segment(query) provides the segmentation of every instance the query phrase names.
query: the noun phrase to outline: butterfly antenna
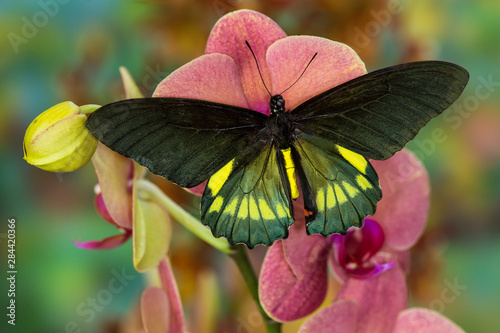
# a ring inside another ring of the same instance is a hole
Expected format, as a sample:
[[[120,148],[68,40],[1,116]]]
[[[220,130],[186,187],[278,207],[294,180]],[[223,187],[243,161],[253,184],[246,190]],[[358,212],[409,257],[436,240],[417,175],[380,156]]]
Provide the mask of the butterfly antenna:
[[[298,81],[303,75],[307,69],[318,53],[316,52],[311,59],[299,77],[297,78],[295,82],[290,85],[289,87],[282,92],[281,91],[280,95],[282,94],[291,88],[294,84],[298,82]]]
[[[258,72],[260,76],[264,86],[269,95],[272,96],[265,83],[262,76],[259,66],[258,62],[254,53],[248,41],[245,41],[246,44],[250,50],[255,60],[257,66]]]

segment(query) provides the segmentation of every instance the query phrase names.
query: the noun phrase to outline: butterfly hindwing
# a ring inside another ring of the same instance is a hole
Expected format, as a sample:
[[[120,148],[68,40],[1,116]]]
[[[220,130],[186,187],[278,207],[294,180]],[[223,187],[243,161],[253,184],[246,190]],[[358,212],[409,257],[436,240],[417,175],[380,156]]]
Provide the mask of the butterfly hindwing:
[[[105,105],[90,115],[86,122],[86,126],[96,138],[110,148],[125,156],[133,159],[153,172],[183,187],[193,187],[208,179],[211,175],[259,139],[258,135],[264,126],[267,116],[248,109],[205,101],[177,98],[144,98],[125,100]]]
[[[360,155],[316,136],[305,134],[297,138],[295,148],[298,153],[300,166],[302,170],[300,180],[304,198],[306,211],[314,212],[311,216],[306,216],[307,230],[308,234],[318,233],[326,237],[334,233],[345,234],[348,228],[354,226],[360,227],[364,217],[374,213],[377,202],[381,199],[381,192],[376,172],[367,160]]]
[[[251,248],[259,244],[269,245],[278,239],[286,238],[288,234],[288,228],[293,222],[293,211],[289,194],[288,183],[280,174],[282,159],[281,152],[273,146],[270,142],[266,142],[257,154],[251,159],[242,155],[231,161],[217,172],[209,179],[202,198],[202,222],[210,227],[216,237],[225,236],[231,244],[244,243]],[[235,169],[242,158],[250,161],[245,165]]]
[[[458,65],[437,61],[426,61],[403,64],[375,71],[354,79],[311,98],[293,110],[297,127],[303,132],[311,133],[372,159],[387,159],[406,145],[430,119],[438,115],[452,104],[461,94],[469,78],[467,71]]]

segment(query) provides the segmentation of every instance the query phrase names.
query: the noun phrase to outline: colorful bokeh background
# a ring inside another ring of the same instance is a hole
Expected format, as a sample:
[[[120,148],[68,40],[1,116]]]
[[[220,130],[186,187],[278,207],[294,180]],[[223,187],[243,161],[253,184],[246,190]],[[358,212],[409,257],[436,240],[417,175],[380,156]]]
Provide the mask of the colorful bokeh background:
[[[139,319],[138,302],[140,294],[151,275],[137,274],[133,268],[131,243],[110,251],[87,251],[74,247],[72,240],[100,239],[114,233],[115,229],[101,220],[93,206],[95,174],[90,164],[77,172],[65,174],[48,173],[27,164],[23,159],[22,142],[25,129],[39,113],[61,101],[70,100],[80,105],[91,103],[102,104],[125,98],[117,67],[126,66],[145,94],[150,95],[157,83],[170,72],[203,53],[206,39],[214,23],[227,12],[244,8],[254,9],[271,17],[290,35],[315,35],[347,43],[358,52],[370,71],[402,62],[432,59],[451,61],[464,66],[471,74],[470,83],[461,98],[442,116],[430,123],[408,147],[418,155],[428,169],[432,184],[432,208],[425,234],[412,252],[412,265],[409,280],[411,305],[429,307],[444,314],[469,332],[497,332],[500,326],[500,45],[500,2],[493,0],[310,1],[276,0],[101,0],[70,1],[66,0],[0,1],[0,264],[0,332],[138,332]],[[171,254],[191,332],[263,332],[263,324],[231,260],[201,243],[176,223]],[[16,263],[17,267],[16,302],[16,327],[7,325],[6,242],[8,218],[16,219]],[[169,195],[195,214],[199,201],[173,185],[154,177]],[[110,281],[117,275],[126,275],[120,292],[108,293]],[[265,249],[258,248],[252,256],[257,263]],[[296,323],[284,325],[287,331],[296,332]]]

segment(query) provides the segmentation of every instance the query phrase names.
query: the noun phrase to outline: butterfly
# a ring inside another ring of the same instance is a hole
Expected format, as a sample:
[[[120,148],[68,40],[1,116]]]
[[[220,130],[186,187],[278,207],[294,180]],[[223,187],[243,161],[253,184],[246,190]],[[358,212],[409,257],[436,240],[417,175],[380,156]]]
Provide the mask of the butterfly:
[[[438,61],[424,61],[402,64],[378,70],[356,78],[319,94],[304,102],[292,110],[287,110],[281,94],[270,96],[270,116],[249,109],[201,100],[181,98],[147,98],[123,100],[102,106],[88,117],[86,125],[96,138],[111,149],[134,160],[151,171],[183,187],[191,188],[208,179],[201,201],[201,222],[210,227],[215,238],[223,236],[232,244],[243,243],[252,248],[259,244],[269,245],[288,236],[288,229],[294,221],[293,201],[299,197],[299,183],[303,199],[307,233],[328,236],[334,233],[345,234],[351,226],[361,226],[364,217],[373,214],[382,195],[377,174],[367,159],[385,160],[403,148],[428,122],[449,107],[461,95],[470,76],[465,69],[455,64]]]

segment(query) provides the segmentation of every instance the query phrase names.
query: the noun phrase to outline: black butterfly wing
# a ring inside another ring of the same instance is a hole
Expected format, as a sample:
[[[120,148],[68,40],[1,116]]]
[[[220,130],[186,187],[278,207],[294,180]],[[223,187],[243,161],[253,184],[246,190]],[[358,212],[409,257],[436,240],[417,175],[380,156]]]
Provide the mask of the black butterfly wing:
[[[350,226],[360,226],[365,217],[374,213],[376,206],[382,195],[376,173],[366,158],[385,159],[390,157],[405,146],[429,120],[438,115],[453,103],[461,94],[468,80],[468,74],[466,70],[454,64],[430,61],[405,64],[387,68],[364,75],[325,92],[303,103],[293,110],[294,123],[297,133],[295,147],[297,154],[299,177],[301,184],[306,212],[307,231],[309,234],[318,233],[327,236],[333,233],[345,233]]]
[[[293,112],[296,122],[295,126],[306,133],[313,134],[358,153],[368,158],[382,160],[390,157],[405,146],[429,120],[443,112],[447,108],[460,96],[469,78],[468,72],[458,65],[437,61],[425,61],[398,65],[369,73],[315,96],[297,107]]]
[[[231,244],[244,243],[251,248],[259,244],[270,245],[276,240],[288,237],[288,228],[294,221],[290,187],[284,166],[283,152],[269,141],[260,141],[244,153],[232,160],[211,177],[207,183],[202,199],[202,222],[210,227],[215,237],[225,236]],[[235,170],[234,165],[242,164],[240,160],[250,161],[240,168]]]
[[[148,168],[153,172],[183,187],[192,187],[201,183],[239,154],[259,140],[259,134],[264,127],[267,116],[248,109],[205,101],[177,98],[146,98],[124,100],[103,106],[90,115],[86,122],[87,127],[97,139],[110,148]]]
[[[319,233],[326,237],[334,233],[345,234],[349,227],[355,226],[360,227],[364,218],[374,213],[376,206],[382,195],[377,174],[368,161],[362,156],[332,143],[328,140],[312,135],[304,134],[296,138],[295,147],[298,156],[296,157],[300,182],[304,199],[304,204],[306,212],[306,229],[309,234]]]

